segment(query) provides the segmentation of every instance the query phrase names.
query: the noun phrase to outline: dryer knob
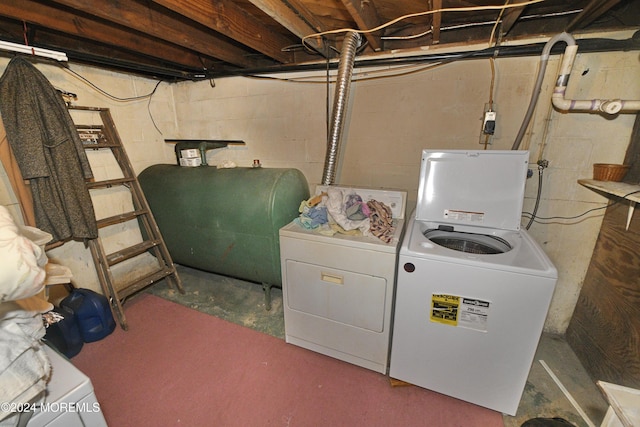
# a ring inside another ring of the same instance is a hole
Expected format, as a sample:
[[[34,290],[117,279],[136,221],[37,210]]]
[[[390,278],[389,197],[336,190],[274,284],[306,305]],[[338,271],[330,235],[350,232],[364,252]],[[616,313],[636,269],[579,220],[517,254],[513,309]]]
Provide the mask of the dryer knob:
[[[404,266],[404,270],[409,273],[411,273],[415,271],[415,265],[412,263],[405,263]]]

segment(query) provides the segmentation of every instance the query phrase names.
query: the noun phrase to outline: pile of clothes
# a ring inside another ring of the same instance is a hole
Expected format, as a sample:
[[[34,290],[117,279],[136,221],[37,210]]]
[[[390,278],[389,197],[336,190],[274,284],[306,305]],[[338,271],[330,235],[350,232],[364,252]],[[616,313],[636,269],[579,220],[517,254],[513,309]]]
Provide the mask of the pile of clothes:
[[[302,202],[299,210],[301,215],[295,220],[299,225],[307,229],[312,229],[322,234],[331,235],[338,233],[353,235],[374,236],[386,243],[392,242],[395,229],[393,223],[393,215],[390,207],[381,202],[374,200],[365,201],[353,190],[329,187],[326,191]]]
[[[42,248],[26,237],[15,223],[7,208],[0,204],[0,385],[0,401],[3,405],[0,409],[0,426],[11,426],[20,425],[21,419],[27,419],[32,413],[27,412],[23,413],[16,412],[16,408],[29,407],[25,404],[39,402],[43,399],[47,383],[51,374],[51,367],[41,341],[45,334],[43,319],[39,311],[26,310],[23,302],[42,291],[45,282],[47,257]]]

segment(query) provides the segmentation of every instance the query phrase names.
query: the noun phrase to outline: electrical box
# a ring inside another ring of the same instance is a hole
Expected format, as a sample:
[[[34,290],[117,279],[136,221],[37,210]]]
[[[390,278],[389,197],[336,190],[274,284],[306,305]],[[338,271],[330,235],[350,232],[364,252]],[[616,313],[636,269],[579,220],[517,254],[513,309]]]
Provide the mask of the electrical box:
[[[495,133],[496,117],[496,112],[494,111],[488,111],[484,113],[483,126],[483,133],[488,135],[492,135]]]
[[[496,121],[497,119],[496,104],[492,102],[493,103],[486,103],[484,106],[483,113],[481,117],[482,124],[481,129],[479,136],[479,143],[483,145],[492,144],[493,137],[497,137],[496,134]]]

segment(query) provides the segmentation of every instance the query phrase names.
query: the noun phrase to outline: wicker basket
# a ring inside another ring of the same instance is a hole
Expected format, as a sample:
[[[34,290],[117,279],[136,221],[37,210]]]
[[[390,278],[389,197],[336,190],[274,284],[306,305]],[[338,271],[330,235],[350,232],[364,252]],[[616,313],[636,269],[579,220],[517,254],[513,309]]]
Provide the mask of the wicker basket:
[[[626,174],[629,167],[629,165],[596,163],[597,164],[593,164],[594,171],[593,174],[593,179],[601,181],[614,181],[618,182],[622,180]]]

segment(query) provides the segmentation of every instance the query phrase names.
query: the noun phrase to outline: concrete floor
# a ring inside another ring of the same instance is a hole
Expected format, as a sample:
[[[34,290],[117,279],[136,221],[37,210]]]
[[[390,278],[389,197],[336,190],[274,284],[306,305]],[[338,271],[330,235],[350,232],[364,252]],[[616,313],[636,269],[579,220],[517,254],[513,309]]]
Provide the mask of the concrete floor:
[[[505,427],[519,427],[527,420],[537,417],[551,418],[560,417],[579,427],[599,426],[605,414],[608,404],[571,349],[562,337],[543,334],[530,373],[516,416],[503,416]],[[145,291],[198,310],[279,338],[284,339],[284,321],[281,289],[276,288],[272,289],[272,307],[270,311],[265,310],[264,292],[261,285],[201,271],[178,265],[177,269],[185,290],[184,296],[172,289],[164,280]]]

